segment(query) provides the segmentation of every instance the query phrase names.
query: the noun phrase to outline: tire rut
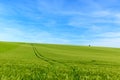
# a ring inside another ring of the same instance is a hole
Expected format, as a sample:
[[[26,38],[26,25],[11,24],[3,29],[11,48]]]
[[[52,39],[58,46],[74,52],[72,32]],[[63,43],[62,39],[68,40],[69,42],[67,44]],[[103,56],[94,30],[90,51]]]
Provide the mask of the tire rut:
[[[42,59],[42,60],[47,62],[52,65],[56,63],[63,64],[61,65],[68,66],[66,64],[52,59],[46,57],[41,54],[37,49],[34,44],[31,44],[32,47],[35,55],[36,57]]]

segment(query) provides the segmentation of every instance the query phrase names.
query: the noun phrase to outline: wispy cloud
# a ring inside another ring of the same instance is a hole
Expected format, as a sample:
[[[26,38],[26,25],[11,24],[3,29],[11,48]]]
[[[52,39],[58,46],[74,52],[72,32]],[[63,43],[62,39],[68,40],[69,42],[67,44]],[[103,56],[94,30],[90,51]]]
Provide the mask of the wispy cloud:
[[[120,32],[106,32],[104,33],[103,33],[95,35],[96,37],[109,38],[120,38]]]
[[[93,40],[91,44],[91,45],[96,46],[104,46],[115,47],[119,47],[120,45],[120,38],[99,38],[101,39]]]

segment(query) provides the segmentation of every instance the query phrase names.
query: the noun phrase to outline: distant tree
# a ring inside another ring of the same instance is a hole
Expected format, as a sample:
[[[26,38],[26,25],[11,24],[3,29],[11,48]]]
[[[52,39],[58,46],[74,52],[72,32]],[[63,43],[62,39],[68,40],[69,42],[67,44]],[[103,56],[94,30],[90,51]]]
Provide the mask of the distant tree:
[[[87,45],[90,47],[91,47],[91,45]]]

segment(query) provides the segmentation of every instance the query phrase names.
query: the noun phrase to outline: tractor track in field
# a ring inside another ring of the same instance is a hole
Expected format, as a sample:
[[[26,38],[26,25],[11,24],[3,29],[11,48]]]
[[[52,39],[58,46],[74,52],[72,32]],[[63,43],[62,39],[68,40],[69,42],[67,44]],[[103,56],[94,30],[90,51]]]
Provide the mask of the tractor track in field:
[[[37,49],[34,44],[31,44],[31,45],[33,49],[33,51],[36,57],[42,60],[47,62],[52,65],[53,64],[57,63],[61,64],[65,66],[68,66],[66,64],[52,59],[46,57],[41,54]]]

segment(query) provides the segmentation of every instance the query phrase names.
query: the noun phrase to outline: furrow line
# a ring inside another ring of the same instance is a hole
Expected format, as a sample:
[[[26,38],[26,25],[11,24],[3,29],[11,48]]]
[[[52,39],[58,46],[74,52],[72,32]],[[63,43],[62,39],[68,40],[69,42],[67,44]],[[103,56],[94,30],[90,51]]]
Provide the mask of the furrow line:
[[[35,44],[31,44],[34,52],[36,56],[37,57],[51,64],[53,64],[57,63],[61,64],[65,66],[68,66],[64,63],[60,62],[59,61],[48,58],[42,55],[41,54],[34,45]]]

